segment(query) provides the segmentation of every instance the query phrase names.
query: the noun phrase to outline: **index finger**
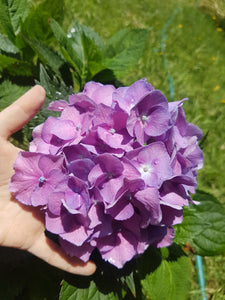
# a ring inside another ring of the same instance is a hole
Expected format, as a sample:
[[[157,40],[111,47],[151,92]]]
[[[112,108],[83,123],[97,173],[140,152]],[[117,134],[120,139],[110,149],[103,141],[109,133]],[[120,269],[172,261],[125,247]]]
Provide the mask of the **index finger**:
[[[45,100],[45,90],[40,85],[36,85],[8,107],[1,112],[0,113],[0,136],[7,139],[15,132],[22,128],[26,124],[28,123],[31,118],[35,116],[40,109],[43,104]]]

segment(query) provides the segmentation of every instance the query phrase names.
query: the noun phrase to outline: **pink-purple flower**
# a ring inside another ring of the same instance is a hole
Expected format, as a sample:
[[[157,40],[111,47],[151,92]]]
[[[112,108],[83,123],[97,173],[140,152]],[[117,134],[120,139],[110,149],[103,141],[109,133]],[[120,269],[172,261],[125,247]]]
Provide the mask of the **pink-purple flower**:
[[[61,246],[68,255],[78,257],[84,261],[89,260],[92,251],[97,248],[103,259],[121,269],[127,261],[142,254],[148,246],[165,247],[173,243],[174,231],[172,226],[182,222],[183,215],[182,208],[192,202],[190,194],[195,192],[197,171],[203,166],[203,155],[198,143],[202,135],[201,129],[186,121],[182,106],[185,99],[168,103],[167,99],[159,90],[155,90],[144,78],[129,86],[119,88],[94,82],[88,82],[81,93],[71,95],[68,102],[64,100],[54,101],[49,105],[49,109],[60,112],[60,117],[51,117],[34,129],[29,151],[20,153],[14,165],[15,173],[11,179],[10,190],[18,201],[26,205],[37,206],[45,212],[45,225],[47,230],[58,235]]]

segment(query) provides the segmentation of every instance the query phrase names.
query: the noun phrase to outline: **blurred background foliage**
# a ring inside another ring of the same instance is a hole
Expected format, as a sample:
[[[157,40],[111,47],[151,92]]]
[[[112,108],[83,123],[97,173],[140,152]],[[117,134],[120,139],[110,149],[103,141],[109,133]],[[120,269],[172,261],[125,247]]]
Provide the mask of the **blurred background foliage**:
[[[32,85],[39,81],[47,90],[47,96],[49,100],[58,99],[81,88],[86,79],[93,79],[96,74],[101,71],[100,65],[92,64],[90,74],[83,74],[83,78],[76,77],[76,67],[67,59],[66,52],[71,51],[65,46],[62,50],[62,43],[63,35],[59,36],[56,28],[57,24],[62,28],[65,34],[73,34],[73,29],[78,23],[88,26],[102,38],[104,47],[112,36],[122,29],[134,28],[139,29],[146,29],[145,34],[146,43],[138,41],[143,52],[135,52],[140,56],[129,67],[125,66],[127,72],[118,71],[118,66],[107,64],[111,71],[100,75],[100,79],[104,77],[112,82],[115,78],[115,71],[118,81],[113,83],[128,85],[145,76],[155,88],[159,89],[167,96],[168,100],[177,100],[188,97],[189,101],[185,102],[184,107],[188,121],[200,127],[206,137],[203,146],[205,161],[205,167],[199,172],[198,181],[199,188],[212,194],[218,198],[221,203],[225,204],[224,168],[225,162],[225,26],[225,0],[173,0],[169,1],[163,0],[124,1],[112,0],[55,1],[33,0],[28,1],[30,5],[24,5],[25,0],[13,2],[19,9],[23,9],[23,18],[15,17],[11,20],[12,26],[7,26],[7,18],[11,18],[10,11],[5,11],[4,3],[11,1],[0,0],[0,109],[4,108],[20,96]],[[205,274],[209,299],[224,299],[225,289],[225,271],[224,267],[225,255],[205,258]],[[32,127],[41,120],[38,119],[22,132],[17,134],[14,141],[26,148],[28,142],[28,136]],[[201,299],[198,290],[196,275],[194,271],[195,259],[190,252],[190,259],[193,265],[192,288],[189,294],[189,299]],[[86,41],[87,49],[93,50],[86,55],[99,54],[92,42],[98,40],[98,36],[91,35],[90,40]],[[56,86],[59,87],[61,95],[54,92]],[[95,55],[92,61],[98,61]],[[50,76],[50,80],[45,80],[46,76]],[[57,23],[51,22],[52,17]],[[52,91],[49,82],[53,85]],[[44,65],[45,69],[39,65]]]

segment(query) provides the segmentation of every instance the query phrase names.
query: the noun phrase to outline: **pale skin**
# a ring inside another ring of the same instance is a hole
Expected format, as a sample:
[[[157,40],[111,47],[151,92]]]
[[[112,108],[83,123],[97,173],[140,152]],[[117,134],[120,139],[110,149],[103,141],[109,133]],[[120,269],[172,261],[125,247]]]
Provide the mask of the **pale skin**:
[[[41,259],[54,266],[65,271],[75,274],[86,275],[90,275],[94,273],[96,268],[95,264],[91,262],[84,263],[76,257],[72,258],[68,257],[57,244],[46,237],[44,233],[45,229],[43,215],[35,208],[25,206],[17,202],[13,197],[9,191],[9,181],[14,172],[13,165],[19,152],[21,150],[10,143],[9,138],[12,134],[20,129],[39,111],[45,100],[45,91],[41,86],[37,85],[0,113],[0,246],[8,247],[12,247],[28,251]]]

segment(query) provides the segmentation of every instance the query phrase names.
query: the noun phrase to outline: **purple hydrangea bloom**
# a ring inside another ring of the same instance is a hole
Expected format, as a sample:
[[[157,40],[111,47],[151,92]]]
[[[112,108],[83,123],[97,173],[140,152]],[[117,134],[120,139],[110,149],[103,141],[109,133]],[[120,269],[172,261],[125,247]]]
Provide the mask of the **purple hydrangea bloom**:
[[[129,116],[131,110],[140,100],[141,99],[155,89],[148,83],[147,82],[145,78],[142,79],[134,83],[129,87],[121,87],[116,90],[113,94],[113,102],[118,104],[121,109],[128,113]]]
[[[18,157],[14,165],[15,173],[12,178],[10,184],[10,191],[13,192],[17,200],[24,204],[33,206],[46,205],[48,202],[48,196],[53,190],[58,189],[64,189],[67,184],[67,176],[63,170],[63,158],[60,156],[45,155],[40,153],[24,152],[20,152]]]
[[[153,90],[138,101],[138,102],[131,110],[130,115],[127,122],[127,129],[131,136],[136,137],[137,140],[142,144],[146,143],[150,136],[151,137],[159,136],[168,130],[169,126],[170,115],[168,109],[168,103],[165,97],[161,92],[157,90]]]
[[[10,190],[18,201],[26,205],[39,206],[45,213],[45,225],[47,230],[58,235],[61,246],[68,255],[78,257],[84,261],[88,261],[93,250],[97,248],[104,259],[119,268],[123,267],[126,262],[142,254],[148,246],[165,247],[172,244],[174,236],[173,225],[181,223],[183,218],[183,207],[193,203],[190,194],[195,192],[197,171],[203,166],[203,155],[198,143],[202,136],[201,129],[186,121],[182,105],[186,99],[169,103],[164,95],[159,91],[154,89],[144,78],[129,86],[116,89],[114,86],[93,82],[88,82],[81,93],[71,95],[68,102],[64,100],[52,102],[47,109],[60,112],[60,117],[49,117],[46,121],[35,128],[33,132],[33,140],[30,144],[29,152],[21,152],[14,165],[15,173],[11,179]]]

